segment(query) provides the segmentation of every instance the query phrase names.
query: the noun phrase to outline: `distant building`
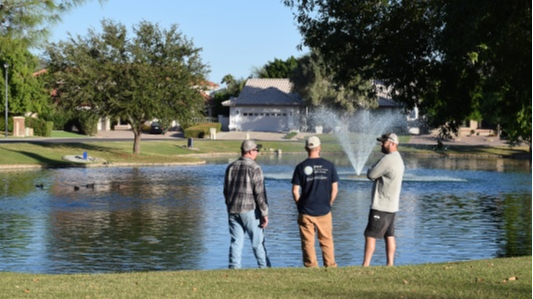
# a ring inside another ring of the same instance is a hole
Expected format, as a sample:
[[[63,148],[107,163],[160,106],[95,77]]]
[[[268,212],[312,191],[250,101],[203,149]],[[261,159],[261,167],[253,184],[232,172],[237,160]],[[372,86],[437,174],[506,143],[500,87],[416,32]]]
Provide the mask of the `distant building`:
[[[228,127],[229,130],[248,131],[283,132],[300,129],[300,119],[305,107],[304,102],[297,93],[294,92],[294,86],[289,79],[248,79],[243,89],[237,98],[233,98],[222,103],[222,105],[230,108]]]

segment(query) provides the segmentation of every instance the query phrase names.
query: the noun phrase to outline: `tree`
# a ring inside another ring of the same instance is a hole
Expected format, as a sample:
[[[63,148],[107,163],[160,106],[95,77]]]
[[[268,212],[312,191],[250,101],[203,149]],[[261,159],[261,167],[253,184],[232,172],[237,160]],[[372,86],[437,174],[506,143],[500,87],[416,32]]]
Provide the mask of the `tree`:
[[[201,115],[204,107],[204,100],[199,91],[208,71],[208,66],[203,64],[200,57],[201,48],[195,48],[192,42],[176,30],[178,25],[173,25],[167,30],[161,30],[159,26],[144,21],[133,27],[134,36],[130,37],[124,25],[108,20],[102,20],[103,32],[99,34],[91,30],[86,38],[79,36],[57,44],[51,44],[46,50],[50,72],[53,79],[50,83],[59,93],[61,105],[69,109],[79,109],[86,108],[89,112],[99,116],[122,117],[131,125],[134,136],[133,153],[140,154],[141,134],[144,124],[156,118],[164,122],[175,118],[182,124],[189,122],[191,118]]]
[[[246,83],[247,79],[242,78],[240,79],[235,79],[232,74],[228,74],[223,77],[221,83],[226,85],[226,87],[216,92],[213,97],[214,107],[214,115],[229,115],[229,107],[223,107],[222,103],[234,97],[238,97],[243,88]]]
[[[467,117],[481,114],[500,122],[512,140],[525,140],[531,143],[531,84],[529,80],[531,73],[531,1],[453,1],[432,0],[428,1],[346,0],[284,0],[285,5],[297,8],[295,14],[299,29],[303,36],[303,44],[319,50],[336,74],[334,82],[345,83],[358,76],[362,76],[364,80],[379,79],[392,88],[392,97],[406,104],[408,108],[415,106],[430,117],[434,125],[448,124],[453,131]]]
[[[223,91],[231,96],[238,97],[243,88],[246,83],[247,79],[242,78],[238,79],[236,79],[230,74],[228,74],[223,77],[221,83],[226,84],[225,90]]]
[[[34,75],[36,69],[38,65],[38,60],[29,51],[25,42],[21,40],[14,40],[6,37],[0,36],[0,56],[4,61],[1,66],[2,72],[0,78],[0,93],[5,96],[5,62],[9,65],[7,70],[8,78],[8,108],[9,114],[15,114],[22,115],[27,112],[41,113],[46,111],[49,106],[49,97],[46,92],[43,81]]]
[[[4,0],[0,5],[0,36],[9,37],[13,39],[18,39],[24,41],[29,45],[34,45],[42,40],[49,35],[49,31],[50,25],[58,24],[61,20],[61,15],[88,1],[86,0]],[[98,0],[102,3],[107,0]]]
[[[269,61],[263,68],[264,71],[259,74],[258,78],[290,78],[294,69],[296,68],[298,63],[296,57],[295,59],[293,55],[284,61],[280,59],[276,58],[272,61]]]
[[[44,84],[40,77],[35,76],[38,66],[37,58],[32,55],[29,49],[35,46],[48,35],[50,26],[60,21],[62,14],[87,1],[83,0],[65,0],[61,1],[41,0],[22,1],[18,0],[5,0],[0,3],[0,59],[2,74],[0,78],[0,91],[5,94],[5,64],[9,65],[7,69],[8,77],[8,108],[9,114],[23,114],[27,112],[42,113],[50,109],[49,94],[44,88]]]
[[[369,81],[364,82],[360,76],[356,76],[349,82],[345,82],[345,85],[335,82],[335,73],[326,63],[323,56],[316,51],[313,51],[297,60],[297,66],[292,73],[291,80],[294,84],[296,92],[307,101],[311,107],[315,107],[324,106],[350,114],[361,108],[376,108],[378,103],[374,87]]]

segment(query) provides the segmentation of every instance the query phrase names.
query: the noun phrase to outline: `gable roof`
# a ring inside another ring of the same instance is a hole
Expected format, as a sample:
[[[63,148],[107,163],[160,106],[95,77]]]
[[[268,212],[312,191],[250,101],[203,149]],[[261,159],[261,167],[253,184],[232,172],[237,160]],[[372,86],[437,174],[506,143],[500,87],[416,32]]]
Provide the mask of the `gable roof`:
[[[293,83],[291,83],[289,79],[265,79],[251,78],[253,79],[248,79],[239,96],[223,103],[226,106],[300,106],[304,104],[303,100],[299,96],[298,94],[293,91],[294,87]]]
[[[380,108],[394,108],[401,107],[401,105],[395,101],[390,98],[386,98],[384,97],[378,96],[378,104]]]

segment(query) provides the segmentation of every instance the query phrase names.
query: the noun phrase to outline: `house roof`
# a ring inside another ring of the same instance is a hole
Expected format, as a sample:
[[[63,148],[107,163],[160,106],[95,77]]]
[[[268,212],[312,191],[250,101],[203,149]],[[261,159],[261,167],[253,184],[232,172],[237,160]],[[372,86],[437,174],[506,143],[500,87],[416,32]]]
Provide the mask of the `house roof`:
[[[224,106],[300,106],[304,104],[303,100],[299,96],[298,94],[293,91],[294,86],[289,79],[265,79],[251,78],[253,79],[248,79],[239,96],[223,103]]]
[[[389,97],[388,98],[380,96],[378,96],[378,101],[379,107],[384,108],[392,107],[395,108],[400,107],[400,104],[393,100]]]

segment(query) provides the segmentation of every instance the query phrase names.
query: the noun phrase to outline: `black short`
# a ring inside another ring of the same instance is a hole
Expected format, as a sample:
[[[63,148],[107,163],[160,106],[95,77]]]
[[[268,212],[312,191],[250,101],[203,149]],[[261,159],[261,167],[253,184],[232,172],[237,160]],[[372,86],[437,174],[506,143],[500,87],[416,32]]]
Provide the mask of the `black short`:
[[[389,237],[393,237],[395,228],[394,227],[394,221],[396,213],[392,213],[379,211],[371,209],[369,214],[368,223],[363,236],[378,239]]]

